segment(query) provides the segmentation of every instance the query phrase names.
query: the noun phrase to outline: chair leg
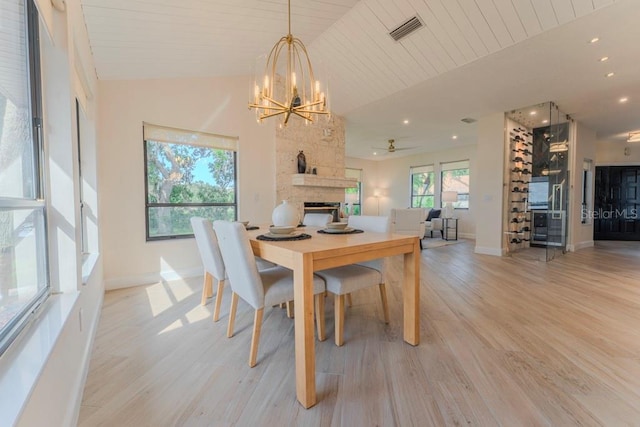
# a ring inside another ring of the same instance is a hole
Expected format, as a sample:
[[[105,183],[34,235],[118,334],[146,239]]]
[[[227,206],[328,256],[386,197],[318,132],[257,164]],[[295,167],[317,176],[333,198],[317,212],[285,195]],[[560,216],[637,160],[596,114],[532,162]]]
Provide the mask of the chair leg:
[[[290,318],[294,318],[294,303],[293,301],[289,301],[287,302],[286,303],[287,317]]]
[[[227,335],[229,338],[233,336],[234,324],[237,307],[238,301],[238,295],[234,292],[232,292],[231,304],[230,309],[228,324]]]
[[[386,292],[386,287],[384,283],[381,283],[379,286],[380,295],[383,308],[383,312],[386,325],[387,324],[389,323],[389,311]]]
[[[250,351],[249,366],[252,367],[256,366],[258,348],[263,317],[263,308],[255,310],[254,319],[254,324],[251,345]]]
[[[421,238],[419,241],[420,250],[423,250],[423,243]]]
[[[344,342],[343,334],[344,330],[344,313],[345,295],[335,295],[334,300],[335,333],[335,342],[336,346],[342,346]]]
[[[317,328],[318,340],[323,341],[326,339],[325,328],[324,297],[325,299],[324,292],[319,294],[315,295],[315,313]]]
[[[347,293],[349,294],[346,294],[346,302],[348,307],[352,307],[352,302],[351,293]]]
[[[211,274],[205,271],[203,286],[201,301],[201,305],[206,305],[207,299],[212,296],[212,278],[213,278]]]
[[[220,279],[222,280],[218,280],[217,291],[216,295],[214,311],[213,316],[213,321],[216,322],[219,320],[219,316],[220,308],[222,300],[222,296],[224,288],[224,279]]]

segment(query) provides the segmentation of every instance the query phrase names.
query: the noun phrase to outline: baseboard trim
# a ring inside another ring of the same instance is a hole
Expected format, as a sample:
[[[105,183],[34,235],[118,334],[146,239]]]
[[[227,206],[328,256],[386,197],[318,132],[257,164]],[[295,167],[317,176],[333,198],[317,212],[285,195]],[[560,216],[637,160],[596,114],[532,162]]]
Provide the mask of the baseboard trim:
[[[593,240],[589,240],[591,241],[585,241],[572,245],[567,245],[567,250],[570,252],[575,252],[579,250],[591,247],[593,247],[595,244]]]
[[[473,233],[460,233],[458,234],[459,238],[475,240],[476,239],[476,235]]]
[[[475,254],[479,254],[497,256],[504,256],[506,252],[504,248],[484,247],[476,246],[474,250]]]
[[[145,285],[159,282],[177,280],[200,276],[204,275],[202,267],[196,267],[194,268],[179,270],[168,270],[157,272],[125,277],[113,278],[105,280],[105,290],[112,290]]]
[[[77,384],[74,387],[76,398],[67,416],[68,426],[77,425],[80,413],[84,389],[86,384],[86,380],[88,375],[94,342],[97,332],[102,309],[104,297],[104,292],[101,292],[97,307],[98,307],[91,326],[90,335],[83,352],[81,370],[82,368],[82,373]]]

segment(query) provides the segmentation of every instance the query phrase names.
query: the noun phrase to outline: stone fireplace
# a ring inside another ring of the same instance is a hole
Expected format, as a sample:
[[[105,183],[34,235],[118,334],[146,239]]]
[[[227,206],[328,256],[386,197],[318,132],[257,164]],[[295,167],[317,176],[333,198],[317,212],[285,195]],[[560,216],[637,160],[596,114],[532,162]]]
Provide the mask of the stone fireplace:
[[[345,126],[343,118],[334,115],[327,121],[325,117],[320,117],[317,122],[305,125],[303,120],[293,116],[286,127],[276,129],[276,194],[277,204],[286,199],[298,210],[301,220],[304,215],[304,202],[312,202],[319,203],[324,202],[339,203],[344,201],[344,188],[355,187],[357,183],[356,179],[345,178]],[[304,152],[308,169],[315,169],[318,174],[297,174],[297,156],[300,149]]]

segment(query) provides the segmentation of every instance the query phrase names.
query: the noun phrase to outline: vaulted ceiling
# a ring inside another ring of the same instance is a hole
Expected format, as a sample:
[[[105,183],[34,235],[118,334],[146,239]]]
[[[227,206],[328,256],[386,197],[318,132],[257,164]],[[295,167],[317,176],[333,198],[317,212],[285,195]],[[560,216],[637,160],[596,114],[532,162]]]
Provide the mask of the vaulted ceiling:
[[[309,46],[313,63],[323,64],[331,76],[331,109],[347,118],[347,155],[375,159],[373,147],[385,146],[388,138],[395,138],[397,147],[412,146],[411,150],[398,151],[397,156],[474,144],[476,127],[459,121],[465,117],[480,118],[485,115],[554,100],[565,112],[597,131],[602,138],[619,137],[640,127],[640,28],[636,23],[640,13],[639,0],[292,0],[292,32]],[[200,76],[251,75],[256,57],[268,51],[287,30],[287,0],[82,0],[83,7],[99,79],[131,79]],[[416,14],[426,26],[396,43],[388,32]],[[617,101],[624,96],[630,100],[623,106]],[[600,42],[588,43],[595,36]]]

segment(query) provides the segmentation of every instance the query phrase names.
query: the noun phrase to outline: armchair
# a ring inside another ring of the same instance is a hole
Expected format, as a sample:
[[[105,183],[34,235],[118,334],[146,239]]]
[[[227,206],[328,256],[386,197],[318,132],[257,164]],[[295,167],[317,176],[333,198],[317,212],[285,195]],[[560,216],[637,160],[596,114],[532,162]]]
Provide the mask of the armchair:
[[[443,237],[443,222],[441,217],[440,219],[441,209],[431,209],[428,214],[425,223],[425,233],[424,237],[426,237],[426,232],[430,232],[430,237],[433,237],[433,231],[440,231]]]

